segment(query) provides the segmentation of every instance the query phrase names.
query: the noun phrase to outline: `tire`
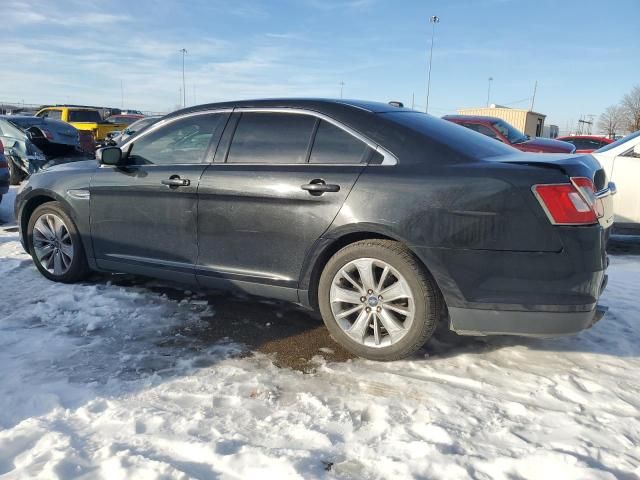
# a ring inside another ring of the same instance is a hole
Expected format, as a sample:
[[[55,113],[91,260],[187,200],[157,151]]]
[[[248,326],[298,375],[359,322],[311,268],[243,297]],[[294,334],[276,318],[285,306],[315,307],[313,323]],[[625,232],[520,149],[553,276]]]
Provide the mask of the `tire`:
[[[11,158],[7,158],[8,167],[9,171],[9,181],[11,186],[19,185],[24,180],[25,176],[23,172],[18,168],[15,165]]]
[[[59,202],[48,202],[37,207],[29,218],[27,229],[27,242],[28,250],[33,259],[36,266],[42,275],[53,281],[65,283],[73,283],[85,278],[89,271],[82,242],[76,226]],[[59,261],[56,265],[53,252],[50,256],[42,253],[53,251],[59,253]],[[64,229],[58,228],[58,222],[62,222]],[[62,233],[55,235],[54,230]],[[48,264],[52,268],[47,268],[44,264]],[[52,245],[58,246],[57,250]]]
[[[422,347],[433,334],[441,316],[442,302],[438,288],[429,274],[410,251],[396,241],[372,239],[356,242],[341,249],[329,260],[321,274],[318,287],[318,303],[323,320],[334,340],[350,352],[367,359],[382,361],[392,361],[408,357]],[[362,282],[361,270],[367,277],[366,270],[373,272],[368,282]],[[374,286],[370,289],[362,288],[364,283]],[[337,318],[352,310],[356,311],[344,317]],[[345,271],[351,280],[346,279]],[[372,268],[365,267],[370,263]],[[349,300],[344,302],[336,299]]]

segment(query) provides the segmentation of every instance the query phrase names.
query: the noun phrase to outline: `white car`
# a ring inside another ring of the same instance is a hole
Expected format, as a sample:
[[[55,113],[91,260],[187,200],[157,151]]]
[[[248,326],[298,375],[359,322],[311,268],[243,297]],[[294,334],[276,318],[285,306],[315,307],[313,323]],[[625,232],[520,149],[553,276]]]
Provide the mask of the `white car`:
[[[640,234],[640,131],[637,131],[591,153],[600,163],[604,169],[609,180],[615,183],[618,193],[613,197],[615,217],[614,219],[616,230],[622,234],[626,230],[635,230]]]

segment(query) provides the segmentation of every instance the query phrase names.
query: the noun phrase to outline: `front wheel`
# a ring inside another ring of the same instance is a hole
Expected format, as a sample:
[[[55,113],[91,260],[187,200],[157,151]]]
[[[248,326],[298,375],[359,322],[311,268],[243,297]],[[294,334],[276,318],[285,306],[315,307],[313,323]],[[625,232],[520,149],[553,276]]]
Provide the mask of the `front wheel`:
[[[7,158],[7,162],[9,171],[9,181],[12,186],[18,185],[25,179],[25,175],[15,164],[11,158]]]
[[[387,361],[401,359],[414,353],[432,336],[440,316],[440,297],[434,282],[413,254],[399,243],[386,240],[365,240],[350,245],[337,252],[329,261],[321,274],[318,291],[319,306],[323,319],[333,338],[346,349],[358,356],[374,360]]]
[[[29,219],[27,230],[27,239],[29,251],[38,270],[47,278],[54,281],[66,283],[72,283],[84,278],[88,272],[87,262],[79,233],[74,223],[59,202],[48,202],[36,208]]]

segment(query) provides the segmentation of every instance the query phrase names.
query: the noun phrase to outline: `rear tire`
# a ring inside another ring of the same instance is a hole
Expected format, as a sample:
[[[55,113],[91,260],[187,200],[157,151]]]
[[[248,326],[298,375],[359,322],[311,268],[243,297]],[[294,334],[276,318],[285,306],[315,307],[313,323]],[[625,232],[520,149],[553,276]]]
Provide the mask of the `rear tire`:
[[[318,289],[318,301],[323,320],[334,340],[350,352],[367,359],[382,361],[390,361],[405,358],[420,349],[433,334],[440,318],[441,306],[441,297],[436,285],[417,258],[407,248],[394,241],[373,239],[354,243],[341,249],[329,260],[320,277]]]
[[[48,202],[36,208],[29,219],[27,230],[27,246],[36,266],[42,275],[53,281],[65,283],[74,283],[86,277],[89,271],[81,238],[75,224],[59,202]]]
[[[9,181],[11,186],[19,185],[24,180],[25,176],[23,172],[17,167],[11,158],[7,158],[7,162],[9,171]]]

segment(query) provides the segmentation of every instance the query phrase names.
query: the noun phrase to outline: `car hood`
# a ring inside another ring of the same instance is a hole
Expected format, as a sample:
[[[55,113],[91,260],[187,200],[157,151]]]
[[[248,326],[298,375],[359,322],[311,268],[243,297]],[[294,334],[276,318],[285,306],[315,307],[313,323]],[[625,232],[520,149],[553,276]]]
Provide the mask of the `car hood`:
[[[42,168],[43,170],[52,171],[67,171],[71,170],[75,171],[82,170],[94,170],[97,166],[96,160],[92,158],[90,159],[84,156],[70,156],[66,157],[58,157],[47,162]]]
[[[567,142],[559,141],[557,140],[538,137],[526,141],[521,144],[531,148],[538,148],[541,150],[552,150],[555,152],[561,152],[572,153],[576,147],[574,145]]]

